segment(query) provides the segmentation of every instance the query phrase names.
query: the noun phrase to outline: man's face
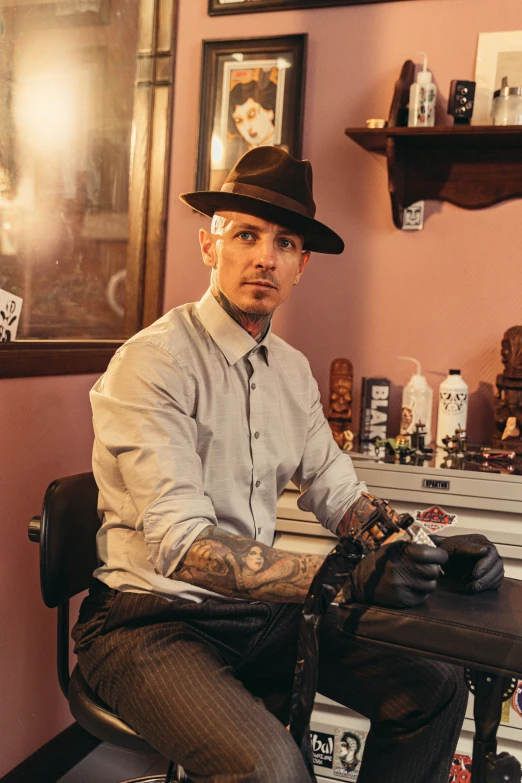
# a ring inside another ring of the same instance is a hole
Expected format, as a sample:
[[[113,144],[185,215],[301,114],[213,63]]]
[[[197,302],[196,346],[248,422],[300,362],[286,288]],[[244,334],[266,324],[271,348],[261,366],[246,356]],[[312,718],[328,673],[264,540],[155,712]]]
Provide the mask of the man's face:
[[[200,241],[204,263],[212,268],[211,285],[213,292],[220,291],[243,312],[259,315],[270,314],[287,298],[292,288],[299,280],[310,256],[309,252],[303,252],[304,238],[290,230],[276,224],[244,213],[223,211],[218,213],[218,220],[213,221],[214,233],[200,229]]]
[[[260,103],[256,102],[252,98],[248,98],[246,102],[240,105],[236,105],[235,109],[233,113],[233,118],[237,129],[250,146],[261,146],[267,143],[267,142],[274,132],[274,112],[263,108]]]

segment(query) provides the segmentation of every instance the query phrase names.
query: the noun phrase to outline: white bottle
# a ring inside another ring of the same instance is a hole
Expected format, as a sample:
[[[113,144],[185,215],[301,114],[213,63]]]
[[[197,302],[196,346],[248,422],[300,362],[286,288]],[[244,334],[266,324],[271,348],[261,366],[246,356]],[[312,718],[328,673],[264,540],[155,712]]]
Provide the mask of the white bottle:
[[[454,436],[457,427],[465,431],[467,424],[468,396],[468,386],[462,377],[459,370],[450,370],[446,379],[440,384],[439,391],[438,416],[436,446],[443,446],[442,438]]]
[[[412,375],[410,380],[403,390],[402,401],[401,434],[413,434],[416,430],[416,426],[419,422],[425,427],[425,437],[424,441],[426,446],[430,445],[432,438],[431,426],[432,424],[432,414],[433,392],[426,379],[422,374],[420,364],[416,358],[399,356],[398,359],[404,359],[414,362],[416,366],[416,372]],[[412,411],[412,416],[409,415],[408,411]]]
[[[423,65],[423,69],[417,73],[417,81],[410,85],[408,127],[433,127],[435,123],[435,112],[437,92],[437,86],[433,83],[431,72],[427,70],[427,55],[423,52],[417,52],[424,56]]]

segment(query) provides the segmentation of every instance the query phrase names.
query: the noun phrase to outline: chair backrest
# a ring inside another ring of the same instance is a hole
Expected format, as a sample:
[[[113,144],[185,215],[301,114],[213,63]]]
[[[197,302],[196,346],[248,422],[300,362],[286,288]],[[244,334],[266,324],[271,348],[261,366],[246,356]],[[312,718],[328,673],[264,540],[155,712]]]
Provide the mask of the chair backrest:
[[[87,588],[93,583],[93,572],[98,563],[96,552],[96,534],[100,526],[97,508],[98,490],[92,473],[84,473],[57,479],[51,483],[46,492],[43,503],[40,532],[40,575],[42,598],[48,607],[55,607]]]

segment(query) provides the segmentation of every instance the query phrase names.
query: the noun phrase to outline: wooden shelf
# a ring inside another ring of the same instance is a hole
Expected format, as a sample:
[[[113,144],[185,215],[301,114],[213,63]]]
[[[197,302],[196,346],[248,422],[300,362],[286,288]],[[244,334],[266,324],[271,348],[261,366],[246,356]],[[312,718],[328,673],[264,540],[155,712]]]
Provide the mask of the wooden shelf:
[[[399,125],[397,120],[404,119],[408,92],[414,73],[414,64],[407,60],[396,86],[387,127],[381,129],[347,128],[345,134],[363,148],[387,156],[389,186],[394,224],[402,229],[404,208],[417,201],[424,200],[447,201],[465,209],[481,209],[508,199],[522,197],[522,126],[440,126],[429,128],[410,128]]]

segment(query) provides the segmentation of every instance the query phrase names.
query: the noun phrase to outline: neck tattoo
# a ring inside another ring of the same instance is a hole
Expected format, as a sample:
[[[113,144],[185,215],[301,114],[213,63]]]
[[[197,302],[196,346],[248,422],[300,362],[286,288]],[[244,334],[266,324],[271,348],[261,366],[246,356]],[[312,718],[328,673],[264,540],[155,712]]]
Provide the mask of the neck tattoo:
[[[271,321],[272,313],[266,314],[261,314],[249,313],[242,310],[228,299],[225,294],[216,287],[212,286],[211,290],[216,300],[225,311],[246,331],[258,342],[262,340],[267,331]]]

